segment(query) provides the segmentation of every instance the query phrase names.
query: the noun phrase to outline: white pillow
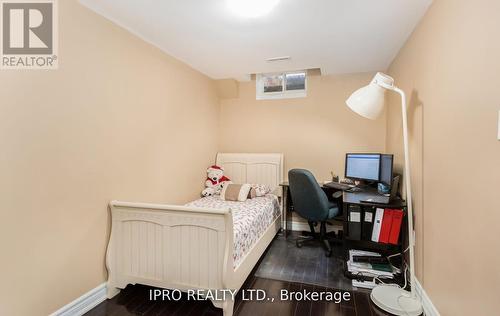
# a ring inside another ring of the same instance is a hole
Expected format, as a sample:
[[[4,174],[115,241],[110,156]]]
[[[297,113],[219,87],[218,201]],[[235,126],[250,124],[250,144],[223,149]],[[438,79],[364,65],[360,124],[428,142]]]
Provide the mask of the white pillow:
[[[222,192],[221,190],[220,196],[222,200],[231,201],[238,201],[242,202],[246,200],[252,187],[251,186],[250,184],[238,184],[228,183],[223,185]]]
[[[261,184],[251,184],[251,188],[254,189],[255,189],[256,195],[258,197],[264,196],[272,191],[269,185]]]

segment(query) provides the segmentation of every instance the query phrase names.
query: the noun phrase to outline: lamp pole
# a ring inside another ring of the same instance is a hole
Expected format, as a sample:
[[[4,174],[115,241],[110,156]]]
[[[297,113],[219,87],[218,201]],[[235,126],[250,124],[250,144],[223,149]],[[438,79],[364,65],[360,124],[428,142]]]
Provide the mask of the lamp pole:
[[[407,102],[405,92],[395,86],[393,78],[382,73],[377,73],[370,84],[355,91],[346,101],[347,105],[355,112],[369,119],[376,119],[382,112],[384,104],[384,91],[388,90],[396,92],[400,95],[401,101],[403,132],[404,157],[405,161],[404,172],[408,218],[408,235],[409,261],[411,292],[389,284],[380,284],[374,287],[370,295],[373,302],[382,309],[396,315],[405,316],[417,316],[422,314],[422,305],[416,294],[415,286],[414,253],[414,247],[415,243],[413,229],[413,212],[411,182],[411,175],[408,128]]]
[[[390,89],[400,94],[402,100],[401,108],[402,112],[403,134],[404,151],[405,169],[404,174],[406,190],[406,195],[408,214],[408,225],[409,245],[410,267],[410,274],[411,294],[414,299],[416,296],[415,289],[414,254],[414,247],[415,243],[414,239],[413,220],[412,194],[411,183],[411,170],[410,165],[409,142],[408,130],[407,107],[406,95],[404,91],[394,86],[390,88]]]

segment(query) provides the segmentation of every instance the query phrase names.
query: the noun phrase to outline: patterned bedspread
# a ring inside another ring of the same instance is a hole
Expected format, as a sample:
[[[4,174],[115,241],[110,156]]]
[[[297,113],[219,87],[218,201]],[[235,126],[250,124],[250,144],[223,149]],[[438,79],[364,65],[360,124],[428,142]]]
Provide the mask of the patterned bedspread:
[[[245,255],[263,234],[269,226],[280,214],[280,208],[278,199],[275,195],[269,194],[265,196],[249,199],[244,202],[222,201],[219,196],[214,196],[206,197],[187,203],[186,206],[195,207],[218,208],[228,208],[232,209],[234,228],[234,249],[233,253],[234,263],[234,269],[238,266]]]

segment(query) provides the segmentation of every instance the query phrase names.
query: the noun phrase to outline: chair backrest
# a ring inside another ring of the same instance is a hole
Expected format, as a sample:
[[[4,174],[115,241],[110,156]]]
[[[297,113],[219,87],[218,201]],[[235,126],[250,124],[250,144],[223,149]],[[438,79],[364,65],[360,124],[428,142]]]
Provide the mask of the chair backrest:
[[[327,219],[329,211],[329,205],[328,198],[324,191],[323,191],[313,175],[310,171],[302,169],[291,169],[288,174],[289,186],[294,209],[302,217],[310,221],[322,221]]]

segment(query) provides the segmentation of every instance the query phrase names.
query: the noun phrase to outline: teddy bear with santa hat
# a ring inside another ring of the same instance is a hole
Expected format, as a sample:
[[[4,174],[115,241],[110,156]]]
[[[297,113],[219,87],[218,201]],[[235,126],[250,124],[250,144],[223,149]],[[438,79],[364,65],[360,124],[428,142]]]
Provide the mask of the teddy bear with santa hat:
[[[231,183],[230,179],[224,176],[224,170],[221,166],[213,165],[207,169],[207,178],[205,184],[205,188],[202,192],[202,196],[207,197],[216,194],[220,194],[224,184],[227,183]]]

